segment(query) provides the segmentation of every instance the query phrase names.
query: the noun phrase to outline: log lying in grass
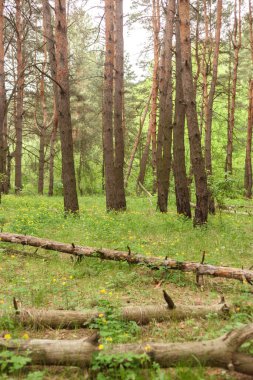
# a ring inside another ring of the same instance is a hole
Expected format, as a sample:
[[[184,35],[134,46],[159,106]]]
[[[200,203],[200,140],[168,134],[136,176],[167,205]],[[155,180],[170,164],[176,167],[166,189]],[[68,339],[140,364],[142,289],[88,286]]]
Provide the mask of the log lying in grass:
[[[124,261],[130,264],[139,264],[147,266],[153,269],[162,269],[160,268],[175,270],[180,270],[186,272],[193,272],[199,275],[208,275],[216,277],[228,278],[243,281],[244,279],[251,284],[253,283],[253,271],[222,266],[217,266],[192,262],[182,262],[166,257],[165,259],[157,257],[153,257],[136,254],[129,252],[120,251],[102,248],[97,248],[78,246],[73,243],[69,244],[53,241],[46,239],[23,235],[6,233],[0,233],[0,240],[6,242],[17,244],[27,245],[74,255],[78,257],[97,257],[105,260],[120,261]]]
[[[198,318],[205,317],[211,313],[216,313],[223,316],[229,314],[229,307],[224,303],[206,306],[202,305],[181,305],[175,306],[173,302],[173,306],[169,305],[156,305],[134,306],[130,306],[119,308],[119,318],[126,321],[134,321],[139,324],[142,325],[148,324],[150,321],[155,320],[159,322],[171,320],[181,320],[187,318]],[[16,312],[15,319],[24,326],[60,328],[71,328],[87,326],[90,322],[99,317],[100,312],[96,310],[73,311],[61,310],[27,309],[19,308]],[[163,293],[168,297],[167,292]]]
[[[110,345],[104,349],[104,354],[122,354],[126,353],[141,354],[145,353],[150,356],[151,362],[156,361],[161,367],[166,368],[184,363],[187,365],[203,365],[228,369],[238,371],[249,375],[253,375],[253,356],[247,354],[237,353],[242,344],[253,338],[253,324],[249,324],[228,333],[216,339],[199,342],[171,343],[156,343],[124,344]],[[20,354],[25,353],[29,350],[29,354],[32,360],[32,364],[55,365],[73,365],[83,367],[90,367],[93,354],[99,351],[99,346],[93,342],[86,340],[44,340],[40,339],[22,340],[8,340],[0,339],[0,350],[14,350]]]

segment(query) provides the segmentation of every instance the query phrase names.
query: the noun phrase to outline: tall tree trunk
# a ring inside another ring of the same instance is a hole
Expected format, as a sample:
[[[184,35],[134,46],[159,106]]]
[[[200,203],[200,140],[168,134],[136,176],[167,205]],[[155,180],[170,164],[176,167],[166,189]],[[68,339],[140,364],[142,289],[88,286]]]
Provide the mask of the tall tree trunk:
[[[123,0],[115,0],[115,23],[114,21],[115,26],[114,30],[115,36],[114,43],[115,41],[114,58],[114,123],[115,145],[115,159],[114,163],[115,179],[116,204],[114,208],[117,210],[122,210],[126,209],[126,205],[124,181],[124,143],[123,120],[123,102],[124,80],[124,50],[123,27]]]
[[[160,67],[159,75],[159,121],[157,141],[157,174],[158,196],[158,207],[161,212],[167,212],[168,202],[169,181],[171,164],[172,127],[173,129],[172,120],[173,113],[172,108],[172,44],[175,9],[175,0],[169,0],[167,4],[166,21]]]
[[[124,162],[124,144],[123,121],[123,107],[124,61],[123,19],[123,0],[105,0],[105,37],[106,41],[105,52],[104,77],[103,104],[103,149],[105,169],[106,210],[126,210],[126,205],[123,170]]]
[[[103,101],[103,145],[104,159],[105,177],[106,207],[108,211],[114,209],[115,195],[115,186],[114,163],[114,155],[113,132],[113,82],[114,60],[114,5],[113,0],[105,0],[105,53],[104,76]]]
[[[205,171],[205,163],[202,155],[200,134],[198,126],[198,122],[196,106],[196,99],[193,81],[191,57],[190,26],[190,4],[189,0],[184,0],[186,1],[179,0],[180,35],[181,45],[182,69],[182,75],[184,99],[186,106],[186,112],[190,145],[192,170],[195,178],[196,194],[196,205],[194,223],[196,225],[201,225],[207,222],[208,214],[208,200],[207,179]]]
[[[205,139],[205,160],[207,175],[212,175],[212,128],[213,108],[214,98],[217,80],[218,70],[218,65],[220,42],[221,23],[222,17],[222,0],[218,0],[217,3],[216,31],[215,36],[215,46],[213,60],[213,70],[211,84],[209,93],[208,98],[206,114]],[[215,206],[214,199],[212,195],[210,188],[208,191],[209,201],[209,212],[213,214],[215,213]]]
[[[21,191],[22,187],[22,162],[23,128],[23,103],[24,81],[24,68],[23,45],[23,25],[21,13],[21,7],[22,5],[21,0],[15,0],[16,6],[16,24],[17,46],[17,51],[16,55],[17,59],[17,84],[16,107],[16,113],[15,122],[16,138],[15,161],[15,193],[17,194]]]
[[[253,80],[252,75],[249,81],[249,95],[248,118],[247,135],[246,146],[245,169],[244,184],[245,190],[245,194],[247,198],[252,198],[252,187],[253,183],[252,174],[252,153],[251,155],[252,147],[252,139],[253,117]],[[249,20],[250,38],[251,60],[253,66],[253,28],[252,7],[251,0],[249,0]]]
[[[55,45],[55,40],[53,31],[53,27],[51,17],[51,13],[50,6],[48,0],[42,0],[43,10],[43,32],[46,39],[46,42],[49,60],[50,69],[51,77],[53,82],[54,104],[54,113],[53,126],[51,134],[50,143],[49,166],[49,186],[48,195],[51,196],[53,195],[54,179],[54,166],[55,148],[55,144],[57,135],[58,123],[58,110],[57,95],[56,72],[56,68]]]
[[[5,140],[6,141],[5,121],[6,119],[6,101],[5,80],[4,57],[4,32],[5,28],[4,17],[4,0],[0,2],[0,193],[6,191],[6,157],[7,153]]]
[[[153,74],[152,89],[151,112],[150,118],[151,130],[152,154],[152,164],[154,180],[153,185],[153,193],[156,193],[157,185],[157,174],[156,149],[157,143],[156,139],[157,119],[157,108],[158,86],[158,77],[159,61],[160,43],[159,39],[160,27],[160,0],[152,0],[152,14],[153,12],[152,19],[153,32],[154,48],[154,61]]]
[[[150,142],[152,146],[152,165],[154,178],[153,189],[153,193],[155,193],[157,186],[156,171],[157,167],[156,158],[156,144],[157,114],[157,108],[158,86],[158,80],[159,58],[160,44],[159,40],[160,24],[160,0],[152,0],[152,19],[153,41],[154,53],[153,57],[154,59],[152,79],[151,98],[151,109],[148,129],[146,142],[140,165],[140,170],[139,175],[137,181],[137,189],[139,183],[144,184],[144,182],[150,147]]]
[[[59,126],[61,143],[62,161],[62,175],[64,202],[64,210],[67,212],[77,212],[79,209],[77,196],[74,163],[73,144],[71,120],[70,105],[69,80],[68,59],[68,46],[67,35],[66,12],[66,0],[55,0],[55,17],[56,15],[55,24],[55,41],[56,63],[56,79],[58,84],[57,89],[57,99],[59,115]]]
[[[45,95],[45,86],[44,75],[43,73],[41,77],[40,90],[40,98],[41,106],[43,117],[43,121],[41,125],[39,125],[39,137],[40,141],[39,152],[39,165],[38,186],[38,194],[43,194],[44,188],[44,178],[45,156],[45,141],[47,125],[47,113]],[[46,71],[47,57],[46,39],[44,35],[44,60],[42,68],[42,72],[44,73]]]
[[[185,108],[182,83],[181,62],[180,32],[179,21],[176,24],[176,88],[175,111],[175,117],[173,129],[173,164],[175,183],[175,189],[177,210],[178,214],[182,214],[187,217],[191,218],[191,212],[189,191],[188,184],[185,161],[184,128],[185,130]]]
[[[225,172],[232,174],[232,167],[233,145],[233,136],[235,121],[236,94],[237,84],[237,76],[239,60],[239,52],[241,48],[241,0],[235,0],[234,5],[234,27],[233,32],[232,41],[234,52],[233,73],[232,88],[231,101],[231,105],[229,119],[228,132],[227,147],[227,151],[225,167]],[[238,5],[238,15],[237,12],[237,3]]]

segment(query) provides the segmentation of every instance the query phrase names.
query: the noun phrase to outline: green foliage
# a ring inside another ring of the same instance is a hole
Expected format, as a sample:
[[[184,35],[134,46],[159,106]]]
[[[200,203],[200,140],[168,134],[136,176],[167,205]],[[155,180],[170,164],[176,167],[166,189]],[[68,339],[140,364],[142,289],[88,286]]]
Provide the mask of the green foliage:
[[[117,309],[112,306],[111,302],[105,299],[100,299],[98,302],[99,317],[95,319],[95,321],[89,324],[89,328],[97,329],[101,338],[101,342],[106,344],[111,342],[116,343],[122,343],[129,342],[129,340],[133,340],[137,337],[140,332],[140,328],[135,322],[131,321],[123,321]]]
[[[32,362],[30,358],[26,356],[22,356],[18,355],[11,351],[1,351],[0,354],[0,373],[14,373],[19,371],[23,368],[29,363]]]
[[[119,379],[124,380],[134,380],[138,378],[138,370],[145,368],[150,364],[150,357],[146,354],[135,354],[131,353],[123,354],[109,354],[99,353],[93,357],[91,371],[96,374],[96,379],[99,380]]]

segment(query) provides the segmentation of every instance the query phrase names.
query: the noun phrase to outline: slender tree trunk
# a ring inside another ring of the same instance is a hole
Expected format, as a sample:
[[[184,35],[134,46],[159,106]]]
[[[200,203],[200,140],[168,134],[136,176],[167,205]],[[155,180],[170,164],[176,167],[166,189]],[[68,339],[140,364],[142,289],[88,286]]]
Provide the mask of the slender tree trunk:
[[[55,28],[56,76],[58,85],[57,92],[57,99],[59,115],[59,126],[61,142],[62,162],[62,176],[64,200],[64,210],[67,212],[77,212],[79,209],[77,196],[74,163],[73,144],[71,120],[70,105],[69,82],[68,57],[67,25],[66,22],[66,0],[55,0],[55,14],[56,18],[55,23],[56,27]]]
[[[182,75],[184,99],[186,106],[186,112],[190,145],[191,155],[191,160],[192,168],[195,180],[196,192],[196,205],[194,223],[196,225],[201,225],[207,222],[208,214],[208,200],[207,179],[205,171],[205,163],[202,155],[200,134],[198,126],[198,122],[196,106],[196,100],[192,74],[191,53],[190,30],[190,5],[189,0],[184,0],[186,1],[179,0],[180,35],[181,43],[182,71]]]
[[[46,42],[49,60],[50,69],[51,77],[53,82],[54,104],[54,115],[53,126],[51,134],[50,143],[49,166],[49,186],[48,195],[51,196],[53,195],[54,179],[54,166],[55,148],[55,144],[57,135],[58,123],[58,110],[57,95],[56,72],[56,68],[55,45],[55,41],[51,17],[51,13],[50,6],[48,0],[42,0],[43,10],[43,32],[46,39]]]
[[[115,0],[114,9],[115,7],[115,36],[114,43],[115,41],[114,58],[114,123],[115,145],[115,159],[114,163],[115,179],[116,204],[114,208],[117,210],[125,210],[126,208],[125,190],[124,183],[124,142],[123,119],[123,102],[124,80],[124,51],[123,28],[123,0]]]
[[[140,188],[139,184],[143,185],[144,183],[146,171],[147,164],[149,155],[151,139],[152,132],[151,129],[152,125],[150,121],[149,120],[149,125],[147,133],[146,141],[145,145],[141,158],[140,165],[140,169],[139,174],[137,180],[137,189]],[[153,87],[152,90],[153,92]]]
[[[113,127],[113,81],[114,59],[114,5],[113,0],[105,0],[105,37],[106,41],[105,52],[104,77],[103,102],[103,147],[104,157],[105,179],[106,203],[106,207],[108,211],[114,209],[115,195],[115,186],[114,163]]]
[[[182,214],[187,217],[191,218],[191,212],[189,191],[188,184],[185,161],[184,128],[185,130],[185,108],[182,83],[181,64],[180,30],[179,21],[176,24],[176,88],[175,111],[175,117],[173,129],[173,164],[175,183],[175,189],[177,210],[178,214]]]
[[[157,143],[156,139],[157,119],[157,108],[158,86],[158,77],[159,61],[160,43],[159,39],[160,27],[160,0],[152,0],[152,7],[153,11],[152,20],[153,29],[154,49],[154,61],[153,74],[152,89],[151,112],[150,118],[151,130],[152,154],[152,164],[154,180],[153,185],[153,193],[156,193],[157,185],[157,176],[156,147]]]
[[[205,36],[203,44],[202,61],[201,65],[202,83],[202,104],[201,108],[200,129],[200,133],[202,137],[203,126],[206,124],[207,111],[208,103],[208,48],[210,43],[209,28],[209,18],[207,12],[207,0],[204,0],[203,3],[204,18],[205,32]]]
[[[175,0],[169,0],[167,4],[166,21],[160,68],[159,75],[160,73],[159,82],[159,121],[157,141],[157,174],[158,196],[158,207],[161,212],[167,212],[168,202],[169,182],[171,163],[172,127],[173,129],[172,120],[173,113],[172,108],[172,43],[174,22],[175,10]]]
[[[41,125],[39,125],[40,136],[39,157],[39,165],[38,186],[38,194],[43,194],[44,188],[44,178],[45,156],[45,141],[47,125],[47,113],[45,95],[45,88],[44,73],[43,75],[42,73],[40,88],[40,99],[43,117],[43,121]],[[47,55],[46,43],[46,39],[44,36],[44,60],[42,68],[43,73],[46,71]]]
[[[201,66],[199,52],[199,33],[200,15],[200,9],[199,0],[197,0],[196,5],[196,18],[197,16],[196,23],[195,44],[195,59],[197,68],[196,73],[194,77],[194,82],[195,94],[197,94],[198,81],[201,69]]]
[[[7,152],[6,147],[6,142],[5,144],[6,138],[5,124],[6,116],[6,101],[5,80],[4,57],[4,31],[5,27],[4,18],[4,0],[0,2],[0,194],[6,190],[6,156]]]
[[[153,189],[153,193],[157,192],[156,191],[157,185],[156,172],[157,168],[156,157],[156,149],[157,141],[156,143],[157,115],[157,108],[158,86],[158,80],[159,58],[160,44],[159,40],[160,24],[160,0],[152,0],[152,22],[153,34],[154,56],[154,61],[152,78],[151,101],[151,108],[148,131],[145,145],[144,150],[141,161],[139,175],[137,181],[137,189],[139,184],[139,183],[144,184],[144,182],[150,147],[150,142],[152,146],[152,164],[154,179]]]
[[[222,17],[222,0],[218,0],[217,3],[216,31],[215,38],[215,46],[213,60],[213,70],[211,84],[208,99],[206,114],[205,140],[205,160],[207,175],[212,175],[212,128],[213,108],[214,98],[217,80],[218,70],[218,65],[220,42],[221,23]],[[215,206],[214,199],[212,195],[210,188],[208,191],[209,201],[209,212],[213,214],[215,213]]]
[[[248,118],[247,135],[246,146],[245,169],[244,184],[245,190],[245,194],[247,198],[252,198],[252,187],[253,183],[252,174],[252,139],[253,117],[253,79],[251,75],[249,82],[249,95]],[[253,65],[253,28],[252,7],[251,0],[249,0],[249,17],[250,37],[251,59]]]
[[[23,25],[21,13],[21,0],[15,0],[16,6],[16,24],[17,46],[17,51],[16,55],[17,59],[17,83],[16,106],[16,113],[15,122],[16,138],[15,161],[15,193],[18,194],[22,189],[22,162],[23,128],[23,103],[24,81],[24,68],[23,45]]]
[[[234,52],[233,75],[232,83],[231,106],[230,110],[228,131],[227,150],[225,169],[226,172],[232,174],[232,166],[233,144],[233,135],[235,123],[235,116],[236,98],[237,80],[237,76],[239,60],[239,54],[241,47],[241,0],[235,0],[234,5],[234,28],[233,32],[232,41]],[[238,5],[238,15],[237,12],[237,3]]]
[[[125,178],[125,187],[127,187],[129,177],[130,177],[131,172],[133,164],[134,159],[137,151],[141,136],[143,128],[147,115],[151,99],[152,94],[152,90],[151,92],[148,99],[148,100],[144,109],[143,113],[140,118],[140,123],[139,128],[131,153],[128,165],[127,172]]]

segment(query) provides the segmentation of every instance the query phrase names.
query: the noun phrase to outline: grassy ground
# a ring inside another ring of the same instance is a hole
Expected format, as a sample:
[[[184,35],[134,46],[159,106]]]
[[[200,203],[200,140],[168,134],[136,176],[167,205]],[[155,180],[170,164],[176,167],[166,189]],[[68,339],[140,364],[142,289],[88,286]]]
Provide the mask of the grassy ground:
[[[36,249],[0,243],[0,308],[6,310],[12,307],[12,300],[14,296],[21,300],[24,306],[52,308],[81,309],[101,304],[101,300],[107,300],[111,307],[128,304],[146,304],[163,302],[161,289],[166,289],[176,303],[209,304],[218,302],[221,294],[225,295],[227,302],[237,304],[237,313],[227,320],[222,320],[213,315],[204,320],[189,319],[183,322],[152,323],[131,333],[127,331],[128,326],[123,326],[126,341],[180,341],[206,339],[218,336],[232,328],[253,320],[253,296],[249,285],[230,280],[206,278],[204,289],[196,288],[194,275],[174,272],[151,271],[145,268],[121,263],[100,261],[96,259],[84,259],[80,264],[74,263],[67,255],[41,250],[33,254]],[[100,197],[86,197],[80,198],[81,213],[79,218],[72,217],[64,218],[62,211],[63,207],[61,198],[33,197],[25,196],[15,197],[10,195],[3,198],[0,208],[0,226],[3,231],[28,234],[76,244],[127,250],[128,245],[132,251],[148,255],[175,258],[179,260],[201,260],[203,250],[206,252],[206,263],[249,268],[253,263],[252,255],[253,241],[253,217],[245,215],[219,214],[210,218],[207,227],[193,229],[192,222],[177,216],[173,208],[166,216],[155,211],[155,204],[151,205],[146,198],[128,198],[128,211],[124,213],[106,213],[104,209],[104,199]],[[22,337],[26,332],[30,337],[73,338],[85,335],[88,331],[82,330],[37,331],[30,329],[25,331],[7,319],[0,321],[2,335],[9,334],[13,337]],[[153,375],[155,379],[235,379],[237,375],[222,371],[212,371],[199,367],[195,369],[184,369],[180,367],[175,370]],[[78,370],[47,368],[42,373],[18,374],[18,378],[27,378],[36,380],[40,376],[45,379],[84,379],[84,374]],[[252,202],[237,201],[237,204],[252,205]],[[18,249],[20,254],[9,250]]]

